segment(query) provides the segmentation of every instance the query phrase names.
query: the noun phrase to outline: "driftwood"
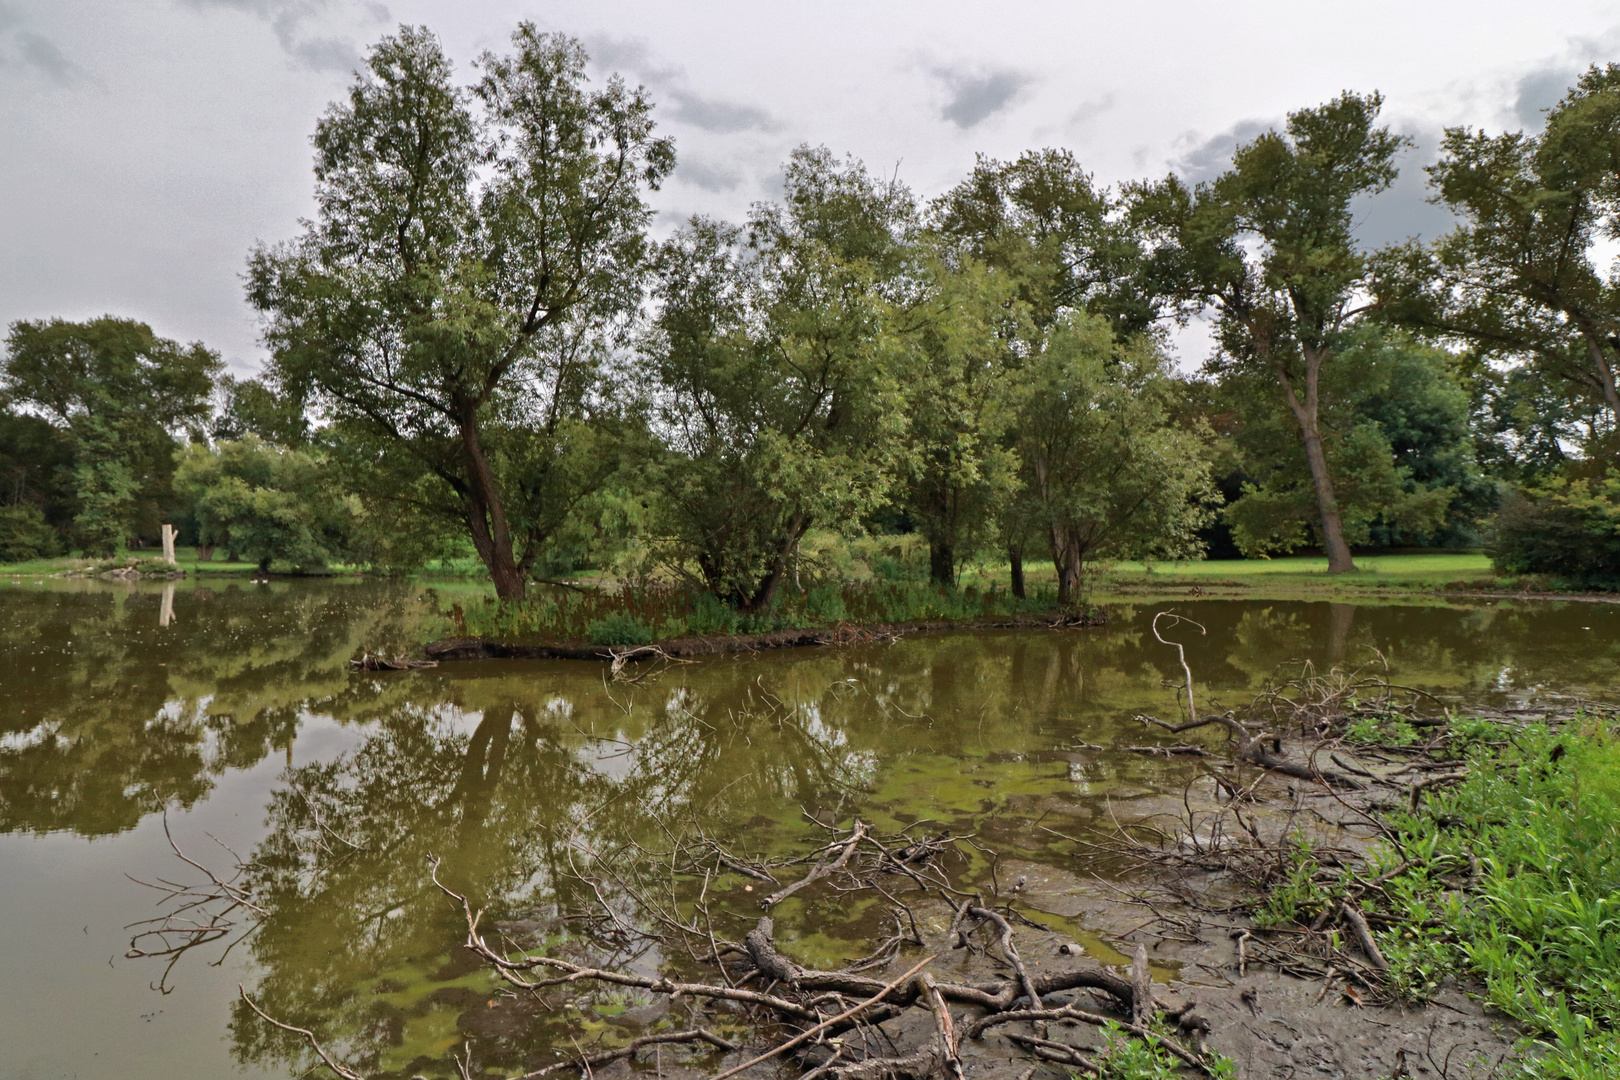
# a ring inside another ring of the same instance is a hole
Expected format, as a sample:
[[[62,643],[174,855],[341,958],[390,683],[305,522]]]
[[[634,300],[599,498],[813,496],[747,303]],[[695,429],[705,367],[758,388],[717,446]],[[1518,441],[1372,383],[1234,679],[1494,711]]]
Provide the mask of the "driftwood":
[[[1175,688],[1185,694],[1188,720],[1174,725],[1148,715],[1137,715],[1138,720],[1176,734],[1213,725],[1224,727],[1236,739],[1238,759],[1287,776],[1324,783],[1336,788],[1358,790],[1365,785],[1346,775],[1317,767],[1314,763],[1299,763],[1281,755],[1281,738],[1265,730],[1252,730],[1230,712],[1200,717],[1197,710],[1192,675],[1183,644],[1162,637],[1161,621],[1171,627],[1183,623],[1196,627],[1201,634],[1205,632],[1203,625],[1164,611],[1154,616],[1151,628],[1156,640],[1176,649],[1184,681]],[[1130,747],[1135,752],[1174,754],[1195,752],[1186,743],[1162,748]]]

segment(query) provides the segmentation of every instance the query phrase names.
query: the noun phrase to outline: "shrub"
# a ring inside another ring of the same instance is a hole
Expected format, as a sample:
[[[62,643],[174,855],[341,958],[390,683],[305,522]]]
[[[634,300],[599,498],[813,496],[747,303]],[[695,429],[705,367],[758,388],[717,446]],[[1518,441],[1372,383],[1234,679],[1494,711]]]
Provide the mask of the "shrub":
[[[607,646],[637,646],[651,643],[653,636],[652,629],[625,612],[613,612],[586,625],[586,635],[592,644]]]
[[[12,563],[53,556],[58,552],[56,535],[37,506],[29,503],[0,507],[0,563]]]
[[[1570,585],[1588,588],[1620,589],[1620,474],[1611,473],[1599,482],[1556,480],[1539,489],[1507,498],[1494,523],[1494,534],[1485,548],[1497,572],[1503,574],[1545,574]]]

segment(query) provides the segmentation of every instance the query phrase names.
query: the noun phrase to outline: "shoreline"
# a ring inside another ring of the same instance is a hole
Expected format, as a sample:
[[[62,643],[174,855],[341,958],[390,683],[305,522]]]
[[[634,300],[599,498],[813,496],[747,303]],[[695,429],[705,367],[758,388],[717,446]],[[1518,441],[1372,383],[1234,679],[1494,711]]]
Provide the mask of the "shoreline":
[[[908,634],[928,634],[973,629],[1079,629],[1106,626],[1109,620],[1105,612],[1091,610],[1081,613],[1054,612],[1041,615],[993,616],[967,620],[924,620],[898,623],[852,624],[773,631],[766,633],[683,637],[637,645],[603,645],[505,641],[476,636],[444,638],[422,644],[422,653],[432,661],[492,659],[552,659],[605,661],[617,664],[657,659],[685,659],[694,657],[828,645],[848,645],[879,641],[892,641]]]

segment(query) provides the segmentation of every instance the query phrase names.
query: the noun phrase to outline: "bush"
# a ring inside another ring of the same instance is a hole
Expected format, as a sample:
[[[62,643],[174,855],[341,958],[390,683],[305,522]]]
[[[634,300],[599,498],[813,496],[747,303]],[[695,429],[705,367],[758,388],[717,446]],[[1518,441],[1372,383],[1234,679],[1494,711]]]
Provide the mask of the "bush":
[[[604,617],[590,622],[586,628],[586,634],[592,644],[607,646],[638,646],[650,643],[653,637],[652,629],[628,614],[623,612],[612,612]]]
[[[37,506],[29,503],[0,507],[0,563],[12,563],[53,556],[58,552],[56,535]]]
[[[1557,480],[1538,490],[1508,497],[1494,522],[1494,534],[1485,548],[1498,574],[1545,574],[1571,586],[1620,590],[1620,474],[1613,473],[1598,482]]]

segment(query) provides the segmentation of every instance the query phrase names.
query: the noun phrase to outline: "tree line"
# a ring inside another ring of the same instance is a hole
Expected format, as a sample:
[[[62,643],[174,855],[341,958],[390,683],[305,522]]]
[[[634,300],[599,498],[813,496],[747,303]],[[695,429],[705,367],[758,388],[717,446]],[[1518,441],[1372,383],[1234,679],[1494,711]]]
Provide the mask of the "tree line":
[[[1354,237],[1357,210],[1393,182],[1407,139],[1379,123],[1381,97],[1347,92],[1238,147],[1226,172],[1205,183],[1168,178],[1101,187],[1068,150],[1033,150],[1009,162],[983,157],[959,184],[932,200],[822,147],[799,147],[783,166],[782,193],[734,223],[697,216],[659,242],[648,197],[675,170],[675,146],[657,131],[650,95],[615,76],[593,84],[580,43],[524,23],[461,82],[434,35],[410,26],[383,40],[315,129],[315,213],[294,239],[252,251],[245,280],[271,358],[260,378],[231,379],[209,348],[163,340],[134,319],[16,321],[6,337],[0,429],[0,559],[76,550],[102,557],[174,520],[190,543],[292,568],[346,561],[400,569],[470,546],[503,598],[522,598],[532,579],[601,563],[623,547],[744,612],[766,611],[798,573],[810,533],[915,532],[928,541],[931,579],[949,585],[967,559],[1002,557],[1021,596],[1025,555],[1052,559],[1061,601],[1076,600],[1090,562],[1323,549],[1334,573],[1353,569],[1352,547],[1490,544],[1499,568],[1620,582],[1620,473],[1615,472],[1620,286],[1595,253],[1620,219],[1620,66],[1592,67],[1549,112],[1540,133],[1448,130],[1430,185],[1459,224],[1437,240],[1365,251]],[[1196,375],[1178,373],[1169,353],[1170,329],[1197,318],[1213,327],[1215,354]]]

